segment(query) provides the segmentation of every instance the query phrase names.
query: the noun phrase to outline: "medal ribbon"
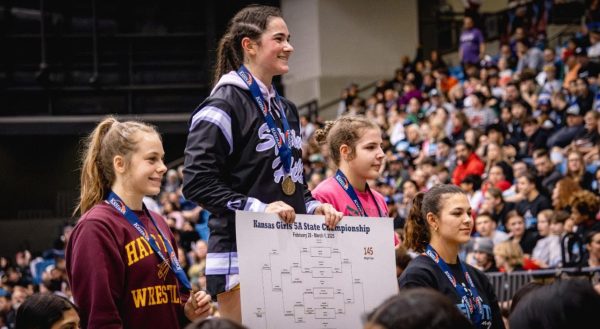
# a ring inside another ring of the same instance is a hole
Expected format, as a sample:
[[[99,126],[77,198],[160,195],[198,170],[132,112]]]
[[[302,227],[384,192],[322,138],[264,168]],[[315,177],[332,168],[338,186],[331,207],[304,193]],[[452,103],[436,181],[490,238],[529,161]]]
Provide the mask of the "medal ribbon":
[[[482,300],[463,262],[458,259],[460,265],[470,289],[470,292],[465,289],[462,285],[458,283],[456,279],[451,272],[449,267],[443,259],[438,254],[429,243],[426,249],[425,255],[429,257],[437,264],[453,286],[460,298],[462,303],[467,302],[467,308],[469,312],[470,319],[477,327],[481,327],[483,309]]]
[[[359,212],[362,217],[369,217],[363,207],[353,187],[342,171],[338,169],[335,176],[336,180],[342,188],[347,194],[356,206]],[[374,201],[378,211],[379,217],[383,217],[382,212],[376,199],[369,187],[366,183],[366,189],[370,194]]]
[[[143,203],[143,210],[150,219],[161,236],[168,253],[170,260],[166,257],[160,249],[155,239],[150,235],[148,233],[145,227],[136,214],[121,200],[119,196],[112,191],[111,190],[106,201],[106,202],[115,208],[118,212],[122,214],[125,218],[149,244],[155,253],[161,259],[164,264],[167,264],[181,284],[186,287],[188,291],[191,291],[191,285],[185,273],[178,260],[173,248],[168,240],[159,228],[151,214]]]
[[[281,116],[285,138],[283,140],[279,133],[273,117],[269,111],[268,106],[255,79],[245,66],[243,65],[238,69],[237,73],[248,87],[252,95],[253,99],[258,106],[259,111],[262,115],[269,128],[270,132],[277,144],[279,155],[286,175],[289,175],[291,167],[292,157],[292,152],[290,146],[292,144],[290,131],[291,132],[279,95],[274,87],[276,99],[281,109]]]

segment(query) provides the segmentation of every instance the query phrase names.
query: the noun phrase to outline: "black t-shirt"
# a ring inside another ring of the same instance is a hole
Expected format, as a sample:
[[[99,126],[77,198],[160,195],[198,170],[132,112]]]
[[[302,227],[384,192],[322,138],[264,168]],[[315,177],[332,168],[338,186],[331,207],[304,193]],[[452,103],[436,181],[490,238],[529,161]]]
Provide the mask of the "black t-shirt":
[[[578,78],[584,78],[588,79],[592,77],[597,77],[600,72],[600,64],[599,64],[592,62],[588,62],[588,63],[580,67],[578,71]]]
[[[509,212],[515,209],[515,204],[510,202],[505,202],[503,205],[502,209],[499,211],[494,210],[492,214],[493,218],[498,223],[499,227],[500,228],[501,228],[506,232],[507,232],[506,227],[506,222],[507,216]]]
[[[595,145],[597,145],[600,140],[600,135],[597,130],[598,129],[594,129],[591,131],[587,130],[589,129],[585,129],[581,131],[574,137],[574,140],[575,144],[579,147],[591,147]]]
[[[524,152],[527,157],[531,157],[533,155],[533,151],[542,148],[546,148],[546,143],[548,138],[550,134],[547,130],[543,129],[538,129],[532,136],[527,139],[526,150],[525,148]]]
[[[545,176],[538,176],[539,183],[543,190],[539,192],[547,196],[550,196],[556,184],[559,180],[563,178],[562,174],[556,170],[553,170],[552,172]]]
[[[484,271],[482,272],[489,273],[498,272],[500,271],[497,267],[495,263],[493,263],[490,268],[484,269]]]
[[[463,314],[467,315],[466,306],[464,306],[457,292],[438,265],[430,258],[424,255],[420,255],[412,260],[399,279],[400,290],[421,287],[433,288],[451,299]],[[479,295],[483,301],[484,312],[482,328],[504,328],[504,326],[497,299],[493,288],[485,274],[469,265],[465,265],[469,274],[471,277]],[[457,282],[462,285],[468,286],[460,265],[461,264],[448,264],[448,265]]]
[[[594,192],[593,191],[593,189],[592,184],[595,179],[593,174],[587,171],[585,171],[583,176],[580,181],[580,185],[583,189]]]
[[[589,90],[587,96],[579,96],[576,98],[576,102],[580,108],[583,115],[589,111],[592,110],[594,99],[594,93],[590,91]]]
[[[579,225],[578,226],[576,233],[577,234],[583,239],[585,239],[587,235],[591,232],[593,232],[600,231],[600,221],[594,220],[596,219],[591,219]]]
[[[516,209],[519,214],[524,217],[526,226],[527,229],[532,231],[537,232],[537,216],[540,211],[547,209],[553,209],[550,201],[547,197],[540,193],[534,200],[530,201],[526,199],[521,201],[516,204]]]
[[[519,244],[524,254],[532,254],[533,250],[536,246],[537,242],[541,237],[538,233],[536,229],[536,231],[530,230],[526,230],[524,233],[523,237],[519,240]],[[513,240],[513,237],[511,237],[510,240]]]

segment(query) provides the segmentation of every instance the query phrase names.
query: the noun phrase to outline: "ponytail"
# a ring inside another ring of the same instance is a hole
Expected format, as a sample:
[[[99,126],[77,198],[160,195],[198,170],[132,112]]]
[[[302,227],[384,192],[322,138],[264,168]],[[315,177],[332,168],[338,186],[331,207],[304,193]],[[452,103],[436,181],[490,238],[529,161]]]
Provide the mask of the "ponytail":
[[[421,192],[417,193],[412,202],[412,206],[409,212],[406,225],[406,236],[404,244],[407,249],[411,249],[417,252],[423,252],[431,239],[431,229],[426,217],[430,213],[440,216],[440,213],[443,207],[442,201],[449,194],[465,194],[463,190],[454,185],[436,185],[426,192]]]
[[[413,199],[411,207],[407,218],[405,239],[404,244],[407,249],[411,249],[417,252],[423,252],[430,240],[431,234],[425,217],[421,215],[422,211],[422,204],[425,193],[423,192],[418,192]]]
[[[241,50],[241,44],[239,47],[240,49],[236,49],[233,38],[235,37],[230,33],[224,35],[220,41],[218,46],[216,55],[217,61],[215,66],[215,70],[213,78],[213,85],[216,85],[219,80],[221,76],[232,70],[237,70],[243,63],[243,53]],[[242,56],[240,59],[240,51]]]
[[[131,153],[137,150],[137,141],[136,137],[138,132],[155,133],[160,137],[155,127],[144,123],[134,121],[120,122],[111,115],[99,123],[89,136],[85,140],[85,148],[82,154],[82,160],[80,179],[80,194],[79,201],[74,211],[73,215],[85,213],[95,205],[103,201],[115,180],[115,173],[113,165],[113,160],[115,156],[120,155],[124,157],[128,163],[130,159]]]
[[[87,146],[83,154],[80,181],[80,200],[74,212],[75,215],[79,210],[82,215],[94,205],[102,201],[106,192],[109,187],[108,183],[104,177],[103,173],[105,169],[99,158],[102,141],[112,126],[119,122],[113,117],[108,117],[98,124],[98,125],[87,138],[85,142]]]
[[[233,70],[237,70],[244,62],[244,51],[241,42],[246,36],[255,42],[259,42],[262,34],[265,31],[270,18],[275,17],[281,17],[281,11],[275,7],[259,5],[250,5],[241,10],[230,20],[227,30],[219,42],[216,54],[216,59],[215,70],[213,78],[213,85],[216,85],[221,76]]]

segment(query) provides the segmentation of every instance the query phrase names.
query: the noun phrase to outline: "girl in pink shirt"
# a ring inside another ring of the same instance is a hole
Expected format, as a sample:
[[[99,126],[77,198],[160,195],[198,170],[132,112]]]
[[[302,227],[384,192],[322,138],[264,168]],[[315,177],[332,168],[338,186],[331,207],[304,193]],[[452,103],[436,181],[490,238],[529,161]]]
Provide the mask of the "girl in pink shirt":
[[[367,181],[378,178],[384,159],[384,153],[382,149],[382,135],[381,130],[377,124],[363,116],[346,116],[334,121],[328,121],[323,129],[315,131],[315,137],[318,143],[327,144],[330,154],[338,169],[334,176],[328,178],[322,182],[312,191],[313,197],[322,202],[331,204],[337,210],[348,216],[381,217],[388,217],[388,209],[384,197],[379,193],[370,189]]]

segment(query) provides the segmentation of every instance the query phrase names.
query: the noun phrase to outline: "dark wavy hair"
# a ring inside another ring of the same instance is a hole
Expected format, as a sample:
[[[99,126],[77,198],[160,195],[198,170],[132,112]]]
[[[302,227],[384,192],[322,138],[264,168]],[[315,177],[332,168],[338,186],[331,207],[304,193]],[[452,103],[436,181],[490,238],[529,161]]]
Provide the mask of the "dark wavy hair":
[[[595,220],[597,214],[600,207],[600,198],[592,192],[585,190],[581,190],[573,193],[570,202],[572,209],[576,209],[580,214],[588,220]]]
[[[449,194],[465,194],[463,190],[456,186],[447,184],[448,185],[438,185],[433,187],[425,193],[419,191],[413,200],[412,206],[408,214],[406,232],[406,238],[404,242],[406,247],[415,251],[420,252],[424,251],[431,238],[431,231],[426,219],[428,213],[432,213],[439,217],[440,212],[443,207],[443,202]]]

